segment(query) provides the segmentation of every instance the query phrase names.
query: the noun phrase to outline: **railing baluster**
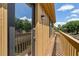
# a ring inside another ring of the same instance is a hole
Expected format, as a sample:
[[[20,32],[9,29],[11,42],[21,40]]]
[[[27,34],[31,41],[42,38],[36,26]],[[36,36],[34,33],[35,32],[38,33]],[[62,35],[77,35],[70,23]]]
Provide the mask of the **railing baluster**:
[[[73,47],[71,45],[71,49],[72,55],[73,57]]]
[[[69,54],[68,54],[70,57],[70,43],[68,41],[68,50]]]
[[[28,52],[29,51],[31,50],[27,50],[31,48],[30,44],[31,46],[31,33],[25,33],[23,34],[16,34],[15,43],[16,41],[15,48],[16,50],[15,51],[16,55],[22,55]]]
[[[69,55],[69,41],[68,43],[68,57]]]
[[[72,51],[74,57],[74,49],[72,45]]]
[[[79,50],[78,52],[78,57],[79,55]]]
[[[74,49],[74,56],[76,56],[76,49]]]
[[[61,41],[62,43],[60,44],[62,44],[64,52],[64,55],[69,56],[78,56],[79,54],[79,47],[78,49],[79,45],[79,41],[77,39],[73,38],[70,36],[69,36],[63,32],[61,31],[59,32],[60,34],[61,39],[59,39],[63,41]]]

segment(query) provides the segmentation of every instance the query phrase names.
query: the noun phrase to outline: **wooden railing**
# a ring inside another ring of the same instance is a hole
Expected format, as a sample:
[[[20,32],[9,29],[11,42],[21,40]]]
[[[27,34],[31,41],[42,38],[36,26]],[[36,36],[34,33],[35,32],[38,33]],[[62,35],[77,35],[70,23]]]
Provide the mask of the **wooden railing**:
[[[30,55],[31,53],[31,33],[26,33],[24,34],[16,34],[16,36],[15,43],[16,41],[15,46],[15,54],[18,55],[26,55],[26,54]]]
[[[76,39],[65,33],[61,31],[59,31],[60,35],[60,38],[63,51],[62,51],[64,56],[79,56],[79,40]]]

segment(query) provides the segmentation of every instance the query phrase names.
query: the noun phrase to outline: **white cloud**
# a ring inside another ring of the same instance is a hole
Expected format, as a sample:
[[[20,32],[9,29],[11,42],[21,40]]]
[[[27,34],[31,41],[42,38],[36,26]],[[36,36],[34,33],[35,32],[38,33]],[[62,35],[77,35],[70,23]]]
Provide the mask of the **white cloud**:
[[[67,15],[66,19],[73,17],[77,17],[79,15],[75,14],[72,14],[68,16]]]
[[[75,14],[72,14],[71,17],[77,17],[79,15]]]
[[[26,16],[23,17],[21,17],[20,20],[26,20],[27,19],[29,21],[33,20],[31,18],[27,18]]]
[[[79,20],[79,18],[73,18],[69,19],[65,22],[57,22],[54,24],[57,28],[59,24],[62,25],[63,25],[70,21],[74,21]]]
[[[22,20],[24,20],[28,18],[25,16],[20,18]]]
[[[71,11],[71,13],[75,13],[79,14],[79,9],[73,9],[75,10]]]
[[[74,6],[69,4],[67,4],[62,6],[57,10],[60,11],[70,10],[74,8]]]
[[[79,18],[70,18],[72,19],[68,19],[67,22],[72,21],[74,21],[79,20]]]

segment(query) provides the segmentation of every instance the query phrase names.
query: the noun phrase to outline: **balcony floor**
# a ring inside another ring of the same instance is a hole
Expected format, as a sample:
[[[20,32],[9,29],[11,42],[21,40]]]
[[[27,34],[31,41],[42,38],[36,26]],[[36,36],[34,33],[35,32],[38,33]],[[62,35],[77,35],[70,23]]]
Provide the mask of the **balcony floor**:
[[[55,56],[63,56],[63,52],[62,45],[60,40],[61,38],[60,39],[61,35],[61,34],[57,32],[56,31],[56,35],[55,46]]]

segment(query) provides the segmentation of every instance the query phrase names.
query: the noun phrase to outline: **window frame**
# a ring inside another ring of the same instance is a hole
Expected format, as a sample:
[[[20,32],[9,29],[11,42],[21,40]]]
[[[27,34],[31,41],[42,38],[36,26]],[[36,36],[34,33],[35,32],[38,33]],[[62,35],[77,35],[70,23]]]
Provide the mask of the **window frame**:
[[[8,56],[14,56],[15,54],[15,19],[14,21],[15,15],[15,3],[10,3],[6,4],[8,5],[8,12],[7,10],[8,14],[8,18],[7,16],[8,22],[8,35],[7,33],[8,37],[8,42],[7,40],[8,44],[8,48],[7,46],[8,52]],[[32,8],[32,34],[31,41],[32,45],[31,49],[32,47],[32,52],[31,50],[33,57],[35,54],[35,40],[33,36],[33,33],[35,36],[35,33],[33,31],[36,31],[34,30],[33,30],[35,27],[35,4],[33,2],[32,4],[28,3],[27,5],[31,6]],[[25,4],[26,4],[26,3],[25,2]]]

